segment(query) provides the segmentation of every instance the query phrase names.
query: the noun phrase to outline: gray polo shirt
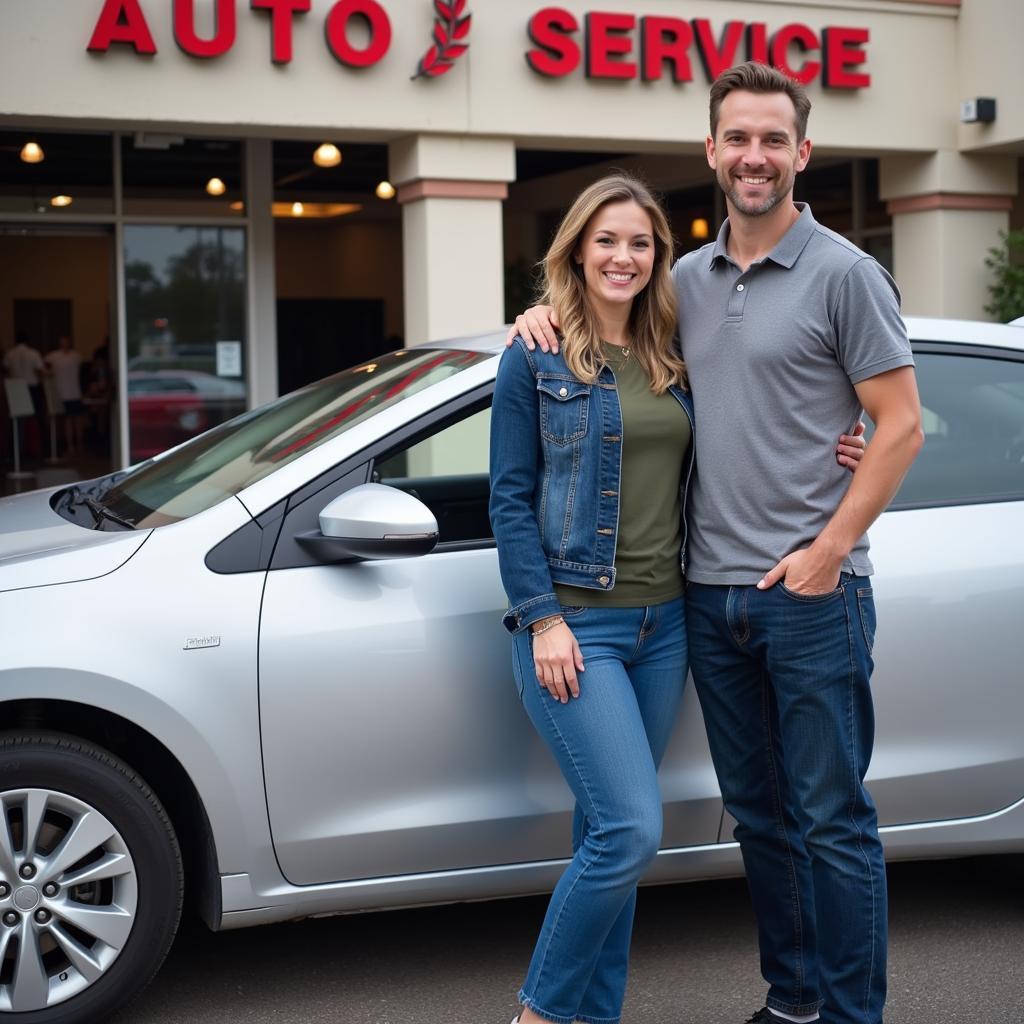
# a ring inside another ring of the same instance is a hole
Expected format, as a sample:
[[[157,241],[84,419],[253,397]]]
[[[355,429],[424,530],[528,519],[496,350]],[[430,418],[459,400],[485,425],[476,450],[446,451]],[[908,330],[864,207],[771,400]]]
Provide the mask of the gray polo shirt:
[[[728,221],[715,242],[683,256],[672,270],[679,297],[680,335],[696,409],[696,474],[691,495],[687,579],[708,584],[753,584],[786,554],[811,544],[835,512],[849,485],[849,472],[834,459],[838,436],[853,429],[862,411],[853,385],[878,374],[914,363],[900,311],[896,283],[877,262],[841,236],[816,223],[807,205],[798,204],[802,213],[771,253],[742,272],[727,254]],[[864,576],[872,571],[865,534],[844,563],[843,569]]]

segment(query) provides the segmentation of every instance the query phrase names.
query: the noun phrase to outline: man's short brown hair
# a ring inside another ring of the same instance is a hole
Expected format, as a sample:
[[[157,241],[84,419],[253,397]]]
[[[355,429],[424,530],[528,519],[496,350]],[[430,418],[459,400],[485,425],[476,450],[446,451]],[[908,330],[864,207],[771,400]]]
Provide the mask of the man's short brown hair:
[[[710,125],[712,138],[715,137],[722,102],[729,93],[740,90],[756,93],[784,93],[789,97],[794,107],[798,143],[806,137],[807,125],[811,104],[802,85],[774,67],[756,61],[749,61],[724,71],[714,82],[710,91]]]

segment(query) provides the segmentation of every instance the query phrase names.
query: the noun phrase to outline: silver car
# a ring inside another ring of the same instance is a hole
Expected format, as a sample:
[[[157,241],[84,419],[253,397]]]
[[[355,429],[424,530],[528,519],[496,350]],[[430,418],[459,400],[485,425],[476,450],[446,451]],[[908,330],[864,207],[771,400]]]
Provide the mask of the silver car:
[[[121,475],[0,500],[0,1012],[5,1020],[80,1022],[100,1019],[148,982],[170,946],[185,897],[213,930],[315,915],[532,893],[552,887],[570,852],[571,795],[518,705],[501,618],[505,606],[487,514],[487,415],[504,332],[382,356],[245,414]],[[877,744],[870,777],[890,858],[912,858],[1024,850],[1024,681],[1017,633],[1024,621],[1024,328],[919,319],[912,323],[928,441],[893,505],[872,530],[880,627],[876,648]],[[647,878],[660,882],[739,874],[742,864],[723,808],[691,688],[662,771],[665,811],[664,846]]]

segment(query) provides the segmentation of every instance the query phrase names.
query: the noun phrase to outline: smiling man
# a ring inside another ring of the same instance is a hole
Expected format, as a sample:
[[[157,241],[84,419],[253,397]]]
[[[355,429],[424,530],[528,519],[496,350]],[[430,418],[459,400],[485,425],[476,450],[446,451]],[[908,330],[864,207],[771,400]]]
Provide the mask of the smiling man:
[[[762,971],[769,986],[767,1005],[751,1020],[827,1021],[831,1024],[881,1024],[885,998],[887,929],[885,870],[874,805],[862,782],[871,756],[874,727],[870,682],[875,622],[866,531],[891,498],[921,444],[920,413],[911,355],[894,282],[873,259],[814,220],[810,208],[793,202],[794,177],[807,166],[812,144],[805,134],[810,105],[802,87],[770,67],[750,62],[725,72],[712,86],[707,158],[727,199],[728,217],[715,242],[683,257],[673,270],[680,300],[681,339],[695,398],[697,471],[691,515],[687,605],[691,665],[726,806],[735,818],[759,928]],[[820,454],[855,423],[863,406],[875,421],[876,433],[853,480]],[[736,445],[759,425],[772,424],[760,444]]]
[[[892,498],[923,440],[913,362],[894,281],[869,255],[815,221],[808,206],[793,202],[794,179],[807,165],[812,148],[806,132],[810,103],[802,86],[769,66],[750,62],[725,71],[711,87],[707,158],[727,199],[728,217],[714,242],[681,258],[672,270],[679,298],[680,342],[694,393],[696,473],[690,494],[686,609],[690,662],[726,807],[735,818],[759,930],[762,972],[769,986],[766,1005],[747,1022],[824,1021],[828,1024],[881,1024],[886,990],[887,913],[885,869],[874,804],[863,783],[873,746],[874,720],[870,686],[875,623],[866,531]],[[835,437],[850,432],[864,408],[875,422],[876,432],[852,481],[831,455]],[[545,347],[558,345],[549,307],[536,307],[516,320],[515,331]]]

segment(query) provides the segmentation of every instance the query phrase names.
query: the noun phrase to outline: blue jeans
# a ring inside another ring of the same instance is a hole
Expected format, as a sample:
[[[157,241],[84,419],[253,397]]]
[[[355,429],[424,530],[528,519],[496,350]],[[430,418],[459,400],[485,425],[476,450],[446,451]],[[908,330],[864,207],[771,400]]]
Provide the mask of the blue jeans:
[[[740,842],[759,930],[762,973],[769,984],[768,1006],[795,1014],[811,1013],[820,1006],[822,1019],[832,1024],[880,1024],[885,1000],[887,932],[886,875],[874,804],[863,783],[873,747],[874,721],[870,685],[875,614],[869,578],[843,575],[837,589],[822,596],[800,596],[779,585],[762,592],[751,586],[687,585],[686,605],[692,668],[725,805],[738,822],[734,837]]]
[[[553,754],[576,799],[573,834],[574,855],[553,892],[519,1000],[543,1018],[563,1024],[578,1020],[600,1024],[618,1022],[624,997],[637,882],[659,848],[662,832],[662,807],[656,772],[674,725],[686,678],[686,643],[682,598],[661,604],[635,608],[567,608],[562,611],[581,648],[586,671],[579,675],[580,696],[563,705],[536,681],[528,629],[513,636],[513,663],[517,686],[530,719]]]

